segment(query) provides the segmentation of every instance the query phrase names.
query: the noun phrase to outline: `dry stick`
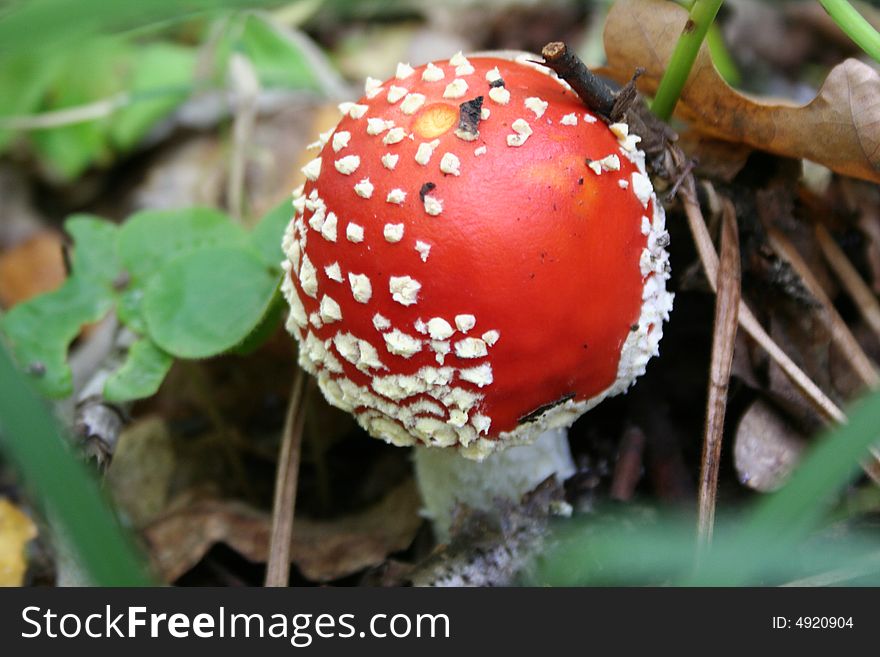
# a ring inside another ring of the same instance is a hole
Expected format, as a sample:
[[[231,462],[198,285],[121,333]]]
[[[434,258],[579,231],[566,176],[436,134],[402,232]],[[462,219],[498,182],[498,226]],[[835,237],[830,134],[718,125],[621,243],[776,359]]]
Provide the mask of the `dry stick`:
[[[823,417],[834,423],[842,424],[846,423],[846,415],[821,390],[788,356],[775,342],[759,323],[746,304],[741,299],[739,309],[739,324],[767,353],[770,357],[782,370],[799,391],[810,401]],[[679,191],[694,241],[710,286],[715,290],[719,265],[717,255],[700,208],[696,200],[695,183],[692,175],[688,175]],[[880,483],[880,453],[872,448],[873,461],[863,464],[863,469],[875,482]]]
[[[586,105],[606,118],[610,118],[615,105],[615,97],[610,88],[590,71],[577,55],[568,49],[564,42],[552,42],[543,47],[541,54],[544,59],[544,64],[556,72],[558,76],[567,82]]]
[[[0,118],[0,129],[13,131],[26,130],[48,129],[73,125],[106,117],[111,115],[131,102],[131,95],[126,93],[118,93],[92,103],[32,115],[10,116]]]
[[[830,331],[832,340],[849,363],[852,370],[867,387],[874,388],[880,385],[880,376],[874,364],[864,351],[844,321],[795,247],[780,231],[770,227],[768,231],[770,244],[779,256],[786,260],[797,273],[809,291],[822,306],[824,311],[819,315]]]
[[[288,585],[289,579],[294,515],[303,428],[305,415],[303,401],[305,382],[305,376],[301,369],[297,368],[284,426],[276,478],[273,512],[265,586],[270,587],[284,587]]]
[[[858,272],[824,226],[817,224],[815,231],[818,242],[827,262],[854,301],[863,318],[876,335],[880,338],[880,303],[872,291],[864,281]]]
[[[717,275],[717,291],[712,349],[698,504],[698,540],[701,547],[710,544],[713,535],[720,460],[729,381],[731,372],[741,296],[741,277],[739,245],[735,211],[731,202],[725,199],[722,212],[721,262]]]

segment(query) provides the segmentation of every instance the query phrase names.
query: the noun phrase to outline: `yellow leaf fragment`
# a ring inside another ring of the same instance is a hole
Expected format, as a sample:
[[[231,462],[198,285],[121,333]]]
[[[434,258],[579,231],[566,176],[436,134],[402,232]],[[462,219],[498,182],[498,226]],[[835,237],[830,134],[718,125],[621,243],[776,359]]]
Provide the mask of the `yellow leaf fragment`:
[[[32,520],[7,499],[0,497],[0,586],[13,587],[22,585],[27,567],[26,554],[26,544],[37,536],[37,529]]]

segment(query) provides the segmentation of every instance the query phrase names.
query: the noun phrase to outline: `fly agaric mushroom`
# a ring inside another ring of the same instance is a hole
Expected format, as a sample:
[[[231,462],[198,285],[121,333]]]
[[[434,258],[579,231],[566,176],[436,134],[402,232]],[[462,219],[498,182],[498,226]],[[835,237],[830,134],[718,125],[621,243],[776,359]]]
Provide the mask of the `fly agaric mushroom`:
[[[485,460],[470,466],[466,479],[487,480],[491,461],[504,462],[501,494],[515,498],[555,471],[565,477],[573,468],[564,432],[552,430],[567,426],[606,397],[626,391],[656,353],[673,298],[665,289],[669,273],[664,213],[653,192],[636,136],[623,123],[608,125],[589,111],[566,83],[549,70],[520,58],[459,55],[415,68],[402,63],[389,81],[367,80],[365,96],[356,103],[342,103],[342,121],[316,143],[319,153],[303,170],[308,181],[293,199],[296,213],[285,236],[284,293],[291,307],[287,328],[299,339],[301,367],[315,376],[328,402],[353,414],[368,433],[395,445],[429,446],[416,455],[419,477],[449,482],[449,460]],[[544,433],[539,452],[488,456],[499,448],[532,443]],[[442,514],[432,499],[454,494],[433,492],[423,484],[429,514]],[[530,469],[528,477],[509,476],[512,461]],[[495,493],[483,490],[470,500],[491,502]],[[508,494],[509,482],[519,477],[526,488]]]

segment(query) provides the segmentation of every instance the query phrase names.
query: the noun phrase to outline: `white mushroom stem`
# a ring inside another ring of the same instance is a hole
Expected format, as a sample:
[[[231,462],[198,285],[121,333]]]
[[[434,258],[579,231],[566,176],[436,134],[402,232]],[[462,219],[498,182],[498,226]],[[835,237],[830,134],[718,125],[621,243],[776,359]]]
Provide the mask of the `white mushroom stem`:
[[[561,482],[573,474],[575,469],[567,438],[567,428],[555,428],[542,433],[532,444],[516,446],[494,452],[480,462],[463,457],[455,450],[419,446],[414,449],[415,472],[423,503],[423,515],[432,521],[436,538],[442,543],[448,540],[456,509],[462,506],[492,514],[505,501],[515,503],[544,480],[553,475]]]

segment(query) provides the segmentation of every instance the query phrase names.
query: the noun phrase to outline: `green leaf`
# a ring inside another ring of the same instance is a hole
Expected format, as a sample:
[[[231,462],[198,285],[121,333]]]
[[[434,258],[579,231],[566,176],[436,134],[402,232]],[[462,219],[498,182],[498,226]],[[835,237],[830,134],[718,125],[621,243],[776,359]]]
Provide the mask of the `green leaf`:
[[[69,346],[85,324],[98,321],[113,308],[113,282],[118,272],[116,253],[117,227],[111,223],[91,217],[81,215],[70,219],[65,225],[75,242],[71,276],[60,289],[16,306],[0,319],[0,330],[6,337],[18,363],[32,375],[36,384],[49,397],[63,397],[72,393],[72,375],[66,360]]]
[[[153,125],[166,116],[187,97],[192,83],[196,55],[191,49],[171,44],[157,43],[139,48],[132,64],[128,89],[132,96],[132,102],[113,116],[109,133],[116,148],[126,150],[136,146]]]
[[[222,212],[208,208],[189,208],[178,210],[144,211],[133,215],[122,227],[119,240],[119,252],[122,265],[136,284],[147,280],[165,264],[178,256],[200,248],[224,245],[246,244],[248,238],[247,233]]]
[[[69,346],[79,333],[83,325],[100,320],[112,307],[113,301],[107,289],[88,281],[71,277],[60,289],[16,306],[0,320],[0,329],[5,335],[18,363],[34,378],[35,383],[46,396],[58,398],[64,397],[72,393],[72,375],[66,359]]]
[[[280,264],[284,257],[281,246],[284,233],[293,216],[291,201],[286,199],[266,214],[253,229],[251,236],[252,244],[260,253],[266,263],[280,273],[281,269]]]
[[[272,336],[285,316],[285,312],[289,307],[280,291],[280,281],[272,298],[258,324],[243,341],[231,351],[238,355],[246,356],[254,352]]]
[[[104,388],[104,397],[108,400],[114,402],[123,402],[146,398],[155,394],[173,364],[173,357],[159,348],[149,338],[142,338],[134,343],[130,348],[125,362],[106,382]]]
[[[151,338],[165,351],[182,358],[205,358],[227,351],[241,342],[256,328],[271,302],[277,283],[275,275],[252,249],[227,246],[203,249],[180,256],[166,265],[147,287],[143,305],[144,315]]]
[[[92,281],[112,288],[120,273],[120,265],[118,255],[119,228],[111,222],[92,215],[80,214],[71,216],[65,223],[65,230],[72,237],[74,245],[71,267],[74,276]]]
[[[130,286],[119,293],[116,298],[116,310],[119,320],[125,325],[137,334],[142,335],[147,332],[147,327],[142,315],[141,309],[144,293],[144,289],[142,285]]]
[[[203,248],[221,245],[245,245],[249,239],[247,233],[226,215],[214,209],[202,208],[188,208],[179,210],[145,211],[132,216],[121,228],[119,243],[119,252],[122,266],[130,277],[128,285],[118,296],[118,311],[120,320],[130,328],[141,335],[148,331],[142,315],[141,306],[147,285],[166,263],[181,255]]]

